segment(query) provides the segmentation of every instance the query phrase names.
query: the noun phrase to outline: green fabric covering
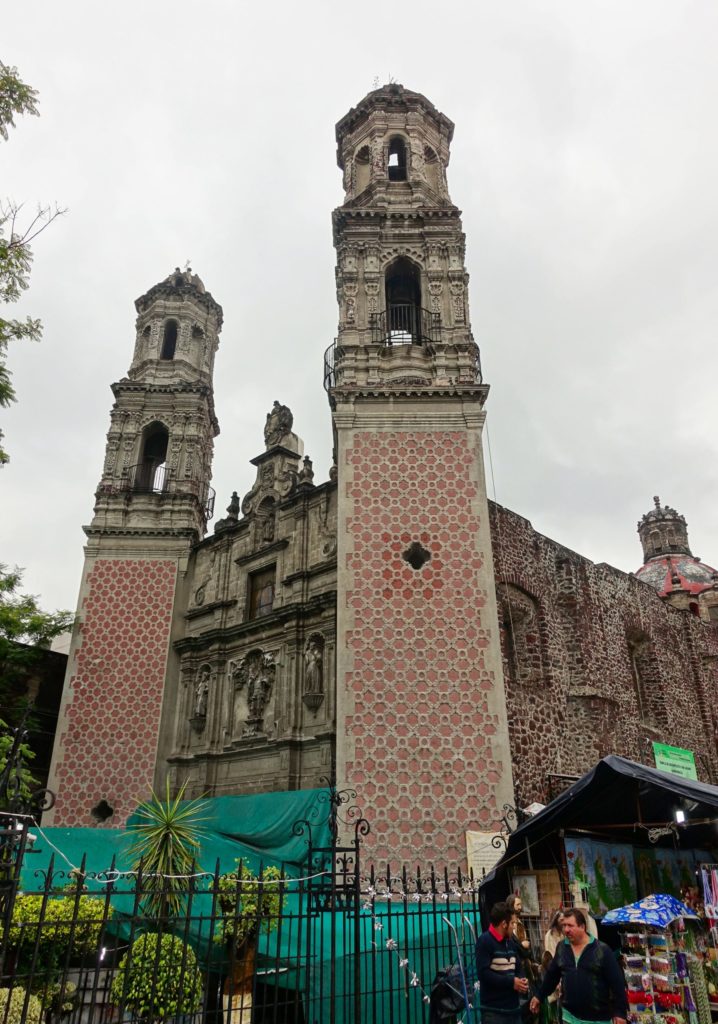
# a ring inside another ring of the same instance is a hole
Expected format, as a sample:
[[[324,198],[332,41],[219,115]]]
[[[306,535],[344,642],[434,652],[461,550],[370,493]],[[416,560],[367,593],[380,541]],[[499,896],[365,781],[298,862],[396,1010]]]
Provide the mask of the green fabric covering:
[[[364,1020],[426,1021],[428,1013],[420,987],[409,984],[414,971],[427,993],[437,972],[457,959],[452,935],[441,916],[449,916],[464,938],[462,953],[473,970],[473,938],[461,919],[467,908],[439,902],[436,908],[418,902],[377,901],[373,914],[363,910],[356,930],[354,915],[338,909],[309,914],[307,896],[300,896],[289,884],[280,927],[259,937],[257,956],[257,980],[284,988],[289,998],[302,1000],[306,1020],[327,1020],[330,1001],[334,1003],[337,1023],[354,1021],[355,956],[357,935]],[[318,865],[308,868],[308,832],[295,836],[292,829],[297,821],[310,821],[314,848],[330,846],[328,793],[326,789],[241,796],[228,796],[207,800],[198,870],[210,873],[232,871],[240,858],[254,872],[271,865],[282,866],[288,878],[315,874]],[[125,829],[91,828],[74,829],[46,828],[38,838],[36,851],[26,857],[20,882],[25,892],[43,889],[50,860],[54,858],[53,886],[65,886],[71,866],[80,867],[86,854],[85,869],[91,875],[108,871],[114,860],[117,872],[131,869],[127,854],[130,838]],[[194,946],[201,964],[221,969],[224,953],[222,946],[211,941],[212,896],[201,888],[208,883],[200,878],[191,902],[191,927],[176,930]],[[137,936],[130,923],[136,908],[130,878],[120,878],[111,899],[114,911],[112,929],[123,940]],[[86,880],[89,891],[106,893],[107,886],[93,877]],[[388,938],[397,941],[397,951],[386,949]],[[479,927],[478,914],[468,911],[473,925]],[[408,967],[399,968],[399,958],[408,958]]]

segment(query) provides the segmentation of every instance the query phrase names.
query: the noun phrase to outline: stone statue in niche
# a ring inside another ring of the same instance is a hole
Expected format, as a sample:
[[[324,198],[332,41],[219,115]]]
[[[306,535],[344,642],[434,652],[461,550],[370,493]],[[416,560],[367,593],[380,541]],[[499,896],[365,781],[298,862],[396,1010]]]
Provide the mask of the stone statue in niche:
[[[211,671],[208,666],[204,666],[200,671],[195,690],[194,698],[193,717],[198,718],[206,718],[208,706],[209,688],[209,684]]]
[[[272,693],[276,670],[273,655],[258,650],[249,653],[240,664],[234,674],[234,680],[238,693],[246,688],[248,716],[241,734],[246,737],[258,735],[263,731],[263,719]]]
[[[320,636],[311,636],[307,642],[304,655],[305,665],[305,679],[304,692],[315,694],[323,693],[323,642]]]
[[[261,525],[261,538],[264,543],[270,543],[274,541],[275,535],[275,519],[273,511],[269,511],[264,514]]]
[[[266,447],[269,448],[280,443],[283,437],[291,432],[293,424],[293,416],[289,408],[275,400],[271,411],[267,415],[264,431],[264,435]]]

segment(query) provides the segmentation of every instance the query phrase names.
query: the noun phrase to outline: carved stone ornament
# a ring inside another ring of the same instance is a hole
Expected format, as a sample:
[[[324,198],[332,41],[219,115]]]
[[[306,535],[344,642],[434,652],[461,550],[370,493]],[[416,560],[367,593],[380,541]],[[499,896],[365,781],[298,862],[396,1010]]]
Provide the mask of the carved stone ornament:
[[[274,401],[272,410],[267,415],[264,431],[265,444],[267,448],[280,444],[282,439],[291,432],[293,424],[293,416],[289,407],[282,405],[277,401]]]
[[[264,717],[273,689],[276,672],[276,666],[273,654],[266,654],[258,649],[249,653],[236,668],[233,674],[233,681],[237,691],[240,692],[246,689],[248,716],[242,731],[242,737],[252,737],[263,733]]]

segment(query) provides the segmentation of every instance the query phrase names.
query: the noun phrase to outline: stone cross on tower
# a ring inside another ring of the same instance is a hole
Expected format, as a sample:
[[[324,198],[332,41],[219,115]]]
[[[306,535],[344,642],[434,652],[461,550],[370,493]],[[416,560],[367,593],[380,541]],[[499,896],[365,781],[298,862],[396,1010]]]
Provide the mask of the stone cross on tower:
[[[421,95],[394,84],[372,91],[337,124],[338,162],[344,173],[345,201],[333,216],[339,322],[338,337],[325,356],[325,381],[333,416],[338,471],[337,780],[356,789],[362,809],[372,821],[375,857],[414,861],[433,854],[448,864],[465,860],[465,830],[495,828],[513,793],[482,447],[487,387],[481,379],[478,348],[471,333],[460,211],[450,201],[446,177],[453,123]]]

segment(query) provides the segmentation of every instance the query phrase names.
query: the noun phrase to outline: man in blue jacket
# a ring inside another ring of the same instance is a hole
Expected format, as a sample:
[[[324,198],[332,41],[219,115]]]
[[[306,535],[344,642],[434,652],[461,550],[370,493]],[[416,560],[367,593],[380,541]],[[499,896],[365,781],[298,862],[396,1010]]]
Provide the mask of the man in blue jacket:
[[[520,1024],[521,1018],[519,997],[528,992],[528,981],[523,975],[523,970],[517,948],[511,940],[511,927],[512,911],[506,902],[494,904],[489,914],[490,928],[478,938],[476,948],[477,977],[480,985],[480,1000],[482,1024]]]
[[[537,994],[531,1001],[530,1008],[532,1013],[538,1012],[540,1003],[552,993],[560,982],[563,1024],[626,1024],[628,1008],[624,976],[609,946],[588,934],[586,917],[580,909],[568,909],[564,913],[562,926],[565,938],[558,943],[555,955],[548,967]]]

